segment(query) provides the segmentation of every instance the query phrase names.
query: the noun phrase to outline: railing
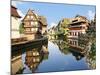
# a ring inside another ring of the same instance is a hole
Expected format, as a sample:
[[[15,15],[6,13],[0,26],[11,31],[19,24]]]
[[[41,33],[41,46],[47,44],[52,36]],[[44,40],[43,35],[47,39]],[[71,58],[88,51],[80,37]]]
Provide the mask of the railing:
[[[38,31],[26,31],[23,33],[28,34],[33,34],[37,32]]]
[[[25,37],[19,37],[21,38],[17,38],[11,39],[11,43],[15,43],[23,41],[27,41],[27,38]]]
[[[36,28],[39,28],[41,26],[36,26],[28,25],[24,25],[24,27]]]

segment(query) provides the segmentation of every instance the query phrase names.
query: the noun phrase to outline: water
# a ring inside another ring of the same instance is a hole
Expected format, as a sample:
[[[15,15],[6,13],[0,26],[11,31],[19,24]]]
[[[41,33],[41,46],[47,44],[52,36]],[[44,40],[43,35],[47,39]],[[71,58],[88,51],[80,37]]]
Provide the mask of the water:
[[[47,44],[43,45],[40,46],[40,45],[34,48],[35,47],[28,49],[26,49],[25,52],[24,52],[20,54],[19,53],[20,58],[13,62],[12,61],[12,74],[16,73],[14,72],[20,73],[33,73],[48,72],[66,71],[82,70],[88,70],[90,69],[87,62],[86,57],[80,53],[76,52],[73,52],[75,51],[69,49],[67,46],[67,44],[65,44],[59,41],[49,41]],[[42,50],[47,51],[47,49],[49,53],[44,54],[40,51]],[[17,65],[18,66],[21,66],[21,67],[19,67],[15,68],[16,66],[17,63],[18,64],[20,65]],[[15,69],[15,71],[13,71],[13,69]],[[19,55],[15,56],[16,57]],[[22,67],[22,69],[20,68]]]
[[[86,64],[85,58],[83,58],[79,61],[77,61],[75,57],[70,53],[66,54],[67,55],[64,54],[60,51],[58,46],[53,44],[52,42],[49,42],[48,49],[49,47],[49,58],[45,61],[44,61],[39,65],[38,70],[35,71],[38,72],[44,72],[59,71],[63,71],[68,70],[66,71],[71,70],[79,70],[80,68],[80,70],[84,69],[88,69],[88,66]]]

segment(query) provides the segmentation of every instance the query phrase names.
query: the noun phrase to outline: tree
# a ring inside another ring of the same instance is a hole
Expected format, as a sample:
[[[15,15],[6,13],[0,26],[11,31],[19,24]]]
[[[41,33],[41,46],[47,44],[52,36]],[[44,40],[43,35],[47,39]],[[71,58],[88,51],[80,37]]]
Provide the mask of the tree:
[[[22,22],[19,27],[19,31],[21,35],[22,34],[24,33],[24,26]]]
[[[70,20],[66,18],[65,18],[59,22],[58,27],[58,31],[62,33],[63,35],[67,35],[69,30],[68,28],[69,26]]]
[[[88,28],[86,32],[88,36],[89,35],[92,39],[96,37],[96,24],[95,19],[93,20],[91,20],[90,25],[89,24]]]

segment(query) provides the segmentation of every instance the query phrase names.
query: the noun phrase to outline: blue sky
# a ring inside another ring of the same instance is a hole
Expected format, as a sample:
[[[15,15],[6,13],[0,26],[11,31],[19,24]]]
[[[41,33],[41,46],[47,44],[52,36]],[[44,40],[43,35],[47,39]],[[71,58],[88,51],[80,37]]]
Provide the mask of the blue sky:
[[[95,6],[91,5],[76,5],[64,4],[46,3],[32,2],[24,2],[16,1],[12,1],[12,5],[15,5],[17,7],[21,14],[25,15],[27,13],[28,9],[30,9],[35,10],[35,11],[37,14],[45,16],[47,18],[48,26],[49,27],[53,25],[51,24],[56,24],[63,18],[73,18],[78,14],[84,16],[85,16],[89,19],[92,19],[94,17],[95,11],[95,9],[96,11]]]

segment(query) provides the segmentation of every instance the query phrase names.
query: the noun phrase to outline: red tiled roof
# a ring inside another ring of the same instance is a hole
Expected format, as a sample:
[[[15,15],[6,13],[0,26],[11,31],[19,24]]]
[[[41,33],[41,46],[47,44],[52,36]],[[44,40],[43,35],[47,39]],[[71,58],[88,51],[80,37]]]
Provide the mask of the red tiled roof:
[[[20,18],[22,17],[18,14],[17,9],[16,7],[12,6],[11,7],[11,16],[17,17]]]

